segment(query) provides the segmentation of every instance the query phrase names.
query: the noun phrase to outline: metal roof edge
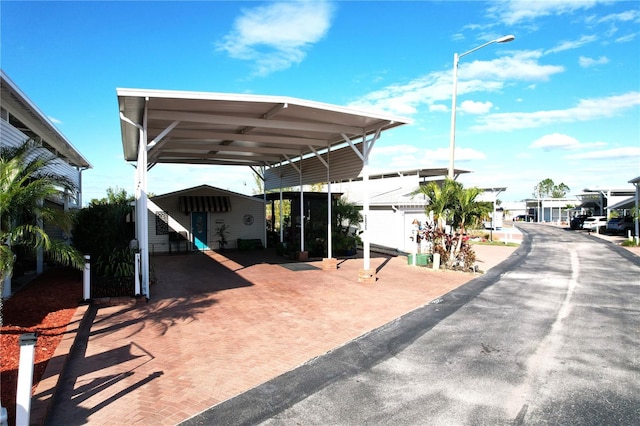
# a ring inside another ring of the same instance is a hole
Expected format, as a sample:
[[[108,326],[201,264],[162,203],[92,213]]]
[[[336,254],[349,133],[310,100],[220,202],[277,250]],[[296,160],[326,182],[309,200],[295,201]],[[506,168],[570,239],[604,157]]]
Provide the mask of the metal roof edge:
[[[247,94],[241,94],[214,92],[190,91],[147,89],[123,88],[116,88],[117,97],[137,97],[144,98],[148,97],[184,99],[203,100],[237,101],[273,103],[288,103],[300,106],[327,110],[335,112],[362,116],[404,124],[413,124],[413,119],[398,116],[384,112],[359,109],[332,104],[291,97],[271,95]]]

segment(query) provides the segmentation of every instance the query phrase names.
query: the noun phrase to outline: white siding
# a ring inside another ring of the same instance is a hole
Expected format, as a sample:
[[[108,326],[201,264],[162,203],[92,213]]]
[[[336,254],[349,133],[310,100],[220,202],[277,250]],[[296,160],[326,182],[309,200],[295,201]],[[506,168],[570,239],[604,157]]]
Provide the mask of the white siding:
[[[156,212],[163,211],[168,212],[169,231],[187,231],[188,238],[192,241],[191,226],[191,215],[180,211],[179,196],[230,196],[231,212],[210,212],[207,216],[207,246],[213,249],[218,249],[217,238],[215,234],[216,228],[222,224],[228,225],[228,248],[237,248],[237,239],[259,239],[265,247],[265,206],[262,200],[239,195],[234,195],[225,191],[218,191],[207,188],[198,188],[198,189],[175,193],[167,196],[158,196],[148,202],[149,218],[149,249],[151,254],[164,253],[169,252],[169,235],[156,235]],[[254,222],[250,225],[246,225],[243,220],[246,215],[252,215]]]
[[[18,146],[25,142],[29,137],[4,120],[0,119],[0,144],[3,146]],[[67,177],[69,179],[80,189],[80,178],[81,172],[75,167],[65,162],[61,159],[56,159],[49,168],[50,171],[56,174]],[[70,207],[78,207],[77,204],[78,194],[70,194]],[[40,150],[46,151],[45,147]]]
[[[411,239],[413,227],[412,223],[415,218],[422,223],[426,223],[427,217],[423,211],[406,211],[399,209],[395,211],[390,209],[388,210],[370,210],[368,220],[371,244],[377,245],[397,250],[403,252],[412,253],[414,249]]]

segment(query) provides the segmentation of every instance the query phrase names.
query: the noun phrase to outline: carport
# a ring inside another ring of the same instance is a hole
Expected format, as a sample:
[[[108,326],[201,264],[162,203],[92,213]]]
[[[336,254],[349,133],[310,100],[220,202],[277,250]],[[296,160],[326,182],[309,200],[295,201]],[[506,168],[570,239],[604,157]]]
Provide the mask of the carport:
[[[135,165],[136,232],[140,254],[141,294],[149,297],[149,266],[147,200],[147,182],[148,170],[160,163],[188,164],[233,165],[249,167],[264,180],[264,189],[281,188],[294,183],[300,186],[323,182],[328,182],[327,198],[331,199],[331,182],[360,176],[368,183],[368,158],[382,131],[410,123],[408,119],[385,114],[360,111],[339,106],[286,97],[273,96],[117,88],[124,158]],[[364,231],[362,235],[364,258],[360,278],[369,279],[376,274],[370,267],[370,252],[367,224],[369,209],[367,194],[363,207]],[[331,225],[328,226],[328,258],[331,259]],[[304,232],[299,246],[304,250]]]

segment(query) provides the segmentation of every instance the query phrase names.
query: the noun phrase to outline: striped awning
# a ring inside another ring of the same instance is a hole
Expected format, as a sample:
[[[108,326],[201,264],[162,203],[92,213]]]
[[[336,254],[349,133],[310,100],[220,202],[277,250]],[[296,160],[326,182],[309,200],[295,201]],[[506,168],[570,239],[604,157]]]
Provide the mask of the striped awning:
[[[179,196],[181,211],[185,213],[196,212],[227,212],[231,211],[230,196]]]

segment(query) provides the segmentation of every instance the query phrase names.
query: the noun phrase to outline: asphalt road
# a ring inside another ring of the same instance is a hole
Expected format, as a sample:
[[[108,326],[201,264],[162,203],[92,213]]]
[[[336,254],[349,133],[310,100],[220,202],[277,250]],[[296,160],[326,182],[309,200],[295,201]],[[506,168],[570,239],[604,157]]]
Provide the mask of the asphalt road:
[[[510,258],[485,274],[436,301],[267,383],[215,407],[189,420],[184,424],[343,425],[386,424],[429,425],[640,425],[640,258],[608,242],[578,232],[537,224],[521,224],[520,228],[526,236],[524,243]]]

